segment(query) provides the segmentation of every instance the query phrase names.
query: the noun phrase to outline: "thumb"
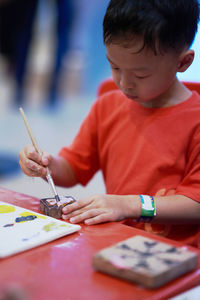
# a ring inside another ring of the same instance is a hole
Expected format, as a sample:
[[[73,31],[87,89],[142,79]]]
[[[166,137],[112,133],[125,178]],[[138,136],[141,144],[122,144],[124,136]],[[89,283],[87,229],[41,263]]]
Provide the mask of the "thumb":
[[[42,151],[42,159],[41,159],[43,166],[47,166],[51,163],[52,159],[52,156],[48,153],[44,151],[43,153]]]

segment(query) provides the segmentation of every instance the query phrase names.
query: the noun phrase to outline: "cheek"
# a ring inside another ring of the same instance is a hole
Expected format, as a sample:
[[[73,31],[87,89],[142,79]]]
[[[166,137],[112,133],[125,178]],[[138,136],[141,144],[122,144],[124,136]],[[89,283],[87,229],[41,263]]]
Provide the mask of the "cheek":
[[[154,77],[154,85],[155,89],[159,89],[164,91],[169,88],[171,84],[172,84],[176,77],[176,70],[175,66],[171,65],[167,65],[160,67]]]
[[[157,81],[150,79],[152,80],[142,80],[139,82],[137,82],[136,87],[137,96],[143,99],[151,99],[151,98],[156,96],[161,93],[162,88],[163,89]]]
[[[148,99],[150,99],[158,96],[166,92],[166,91],[170,86],[173,81],[173,77],[171,78],[156,77],[156,78],[142,84],[142,83],[137,86],[138,94],[141,98]]]

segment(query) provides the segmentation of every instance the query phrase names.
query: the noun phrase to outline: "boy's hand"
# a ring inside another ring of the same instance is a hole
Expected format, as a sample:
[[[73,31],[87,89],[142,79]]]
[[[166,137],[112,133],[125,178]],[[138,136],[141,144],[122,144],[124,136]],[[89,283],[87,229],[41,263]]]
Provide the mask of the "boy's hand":
[[[131,217],[135,217],[135,218],[139,217],[141,208],[140,205],[140,201],[139,197],[135,196],[125,195],[127,196],[117,195],[96,195],[78,201],[74,203],[64,207],[62,211],[63,213],[62,218],[65,220],[69,220],[73,223],[78,223],[83,222],[88,225],[98,224],[99,223],[111,221],[119,221],[125,218]]]
[[[23,172],[27,175],[33,177],[45,177],[46,175],[46,166],[49,166],[50,162],[51,162],[52,158],[47,152],[42,152],[42,157],[38,154],[32,145],[27,145],[19,154],[19,163]]]

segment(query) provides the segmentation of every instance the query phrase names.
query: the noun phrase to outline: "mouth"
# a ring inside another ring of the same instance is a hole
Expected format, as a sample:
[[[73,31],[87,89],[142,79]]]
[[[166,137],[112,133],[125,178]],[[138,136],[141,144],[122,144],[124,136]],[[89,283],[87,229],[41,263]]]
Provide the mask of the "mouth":
[[[133,100],[137,100],[139,98],[137,96],[133,95],[131,95],[124,93],[126,97]]]

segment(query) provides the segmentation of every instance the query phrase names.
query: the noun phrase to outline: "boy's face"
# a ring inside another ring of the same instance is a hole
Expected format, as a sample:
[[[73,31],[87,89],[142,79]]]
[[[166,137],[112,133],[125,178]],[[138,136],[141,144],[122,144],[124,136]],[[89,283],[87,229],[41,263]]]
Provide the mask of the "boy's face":
[[[137,42],[127,47],[120,43],[113,43],[106,45],[107,53],[107,57],[110,64],[114,81],[121,91],[129,98],[147,107],[160,107],[168,105],[168,99],[170,104],[171,90],[175,82],[177,70],[179,62],[179,55],[172,52],[172,53],[159,54],[155,55],[153,51],[145,48],[141,51],[140,51],[142,44],[141,40]]]

